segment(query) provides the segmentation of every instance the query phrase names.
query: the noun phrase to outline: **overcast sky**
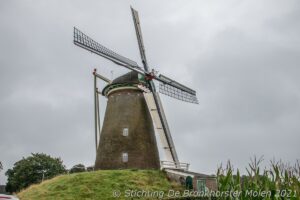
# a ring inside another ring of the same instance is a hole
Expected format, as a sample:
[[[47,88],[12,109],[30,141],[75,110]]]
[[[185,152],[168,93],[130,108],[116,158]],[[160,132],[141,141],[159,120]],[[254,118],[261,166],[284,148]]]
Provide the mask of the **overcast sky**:
[[[158,71],[196,90],[199,100],[199,105],[189,104],[161,95],[166,113],[180,161],[191,163],[191,170],[210,174],[215,172],[219,164],[230,159],[235,167],[243,169],[247,164],[250,157],[264,155],[266,165],[272,157],[293,163],[299,158],[300,124],[300,6],[299,0],[277,0],[179,1],[136,1],[120,0],[114,1],[28,0],[22,1],[0,0],[0,159],[5,167],[0,176],[0,184],[4,184],[6,180],[4,172],[24,156],[29,156],[31,152],[42,152],[55,157],[61,157],[67,167],[82,163],[88,166],[93,165],[95,159],[93,105],[93,84],[92,69],[97,68],[99,73],[109,78],[113,78],[127,71],[118,66],[72,44],[74,25],[100,43],[141,64],[130,8],[130,4],[139,11],[144,41],[149,64]],[[100,98],[102,119],[105,107],[106,99]]]

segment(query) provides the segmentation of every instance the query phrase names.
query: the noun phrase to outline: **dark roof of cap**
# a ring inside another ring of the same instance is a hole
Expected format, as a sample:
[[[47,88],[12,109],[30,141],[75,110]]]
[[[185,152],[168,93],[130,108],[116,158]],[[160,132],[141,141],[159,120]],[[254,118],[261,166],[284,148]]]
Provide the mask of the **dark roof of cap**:
[[[130,71],[132,72],[129,72],[113,80],[111,84],[129,83],[139,83],[139,80],[138,73],[134,71]]]

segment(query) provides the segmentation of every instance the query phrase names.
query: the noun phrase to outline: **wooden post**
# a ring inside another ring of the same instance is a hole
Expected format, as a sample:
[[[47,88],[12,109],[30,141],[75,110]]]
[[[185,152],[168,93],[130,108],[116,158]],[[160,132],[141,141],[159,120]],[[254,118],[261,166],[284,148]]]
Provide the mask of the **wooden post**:
[[[97,153],[97,139],[98,141],[97,134],[97,83],[96,70],[95,68],[93,73],[94,77],[94,109],[95,125],[95,141],[96,155]]]
[[[100,112],[99,97],[99,92],[97,87],[96,89],[96,93],[97,93],[96,97],[97,105],[97,117],[98,131],[97,138],[99,137],[100,140],[101,127],[100,126],[101,123],[100,122]],[[97,151],[98,141],[97,139],[96,149]]]

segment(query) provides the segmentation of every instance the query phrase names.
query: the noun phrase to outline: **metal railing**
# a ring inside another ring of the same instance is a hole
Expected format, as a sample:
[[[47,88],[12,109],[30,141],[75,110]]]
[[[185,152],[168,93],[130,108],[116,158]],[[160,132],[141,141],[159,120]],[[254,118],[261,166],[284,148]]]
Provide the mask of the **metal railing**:
[[[171,161],[161,161],[161,168],[166,169],[178,169],[186,171],[190,170],[189,169],[190,164],[189,163],[185,163],[179,162],[178,163]]]

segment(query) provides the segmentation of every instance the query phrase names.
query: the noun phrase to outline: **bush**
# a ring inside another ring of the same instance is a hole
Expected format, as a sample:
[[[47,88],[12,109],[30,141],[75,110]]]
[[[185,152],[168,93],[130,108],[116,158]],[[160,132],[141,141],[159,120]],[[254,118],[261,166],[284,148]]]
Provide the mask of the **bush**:
[[[85,166],[82,164],[79,164],[75,165],[71,168],[69,172],[72,173],[74,173],[85,172],[86,170]]]

